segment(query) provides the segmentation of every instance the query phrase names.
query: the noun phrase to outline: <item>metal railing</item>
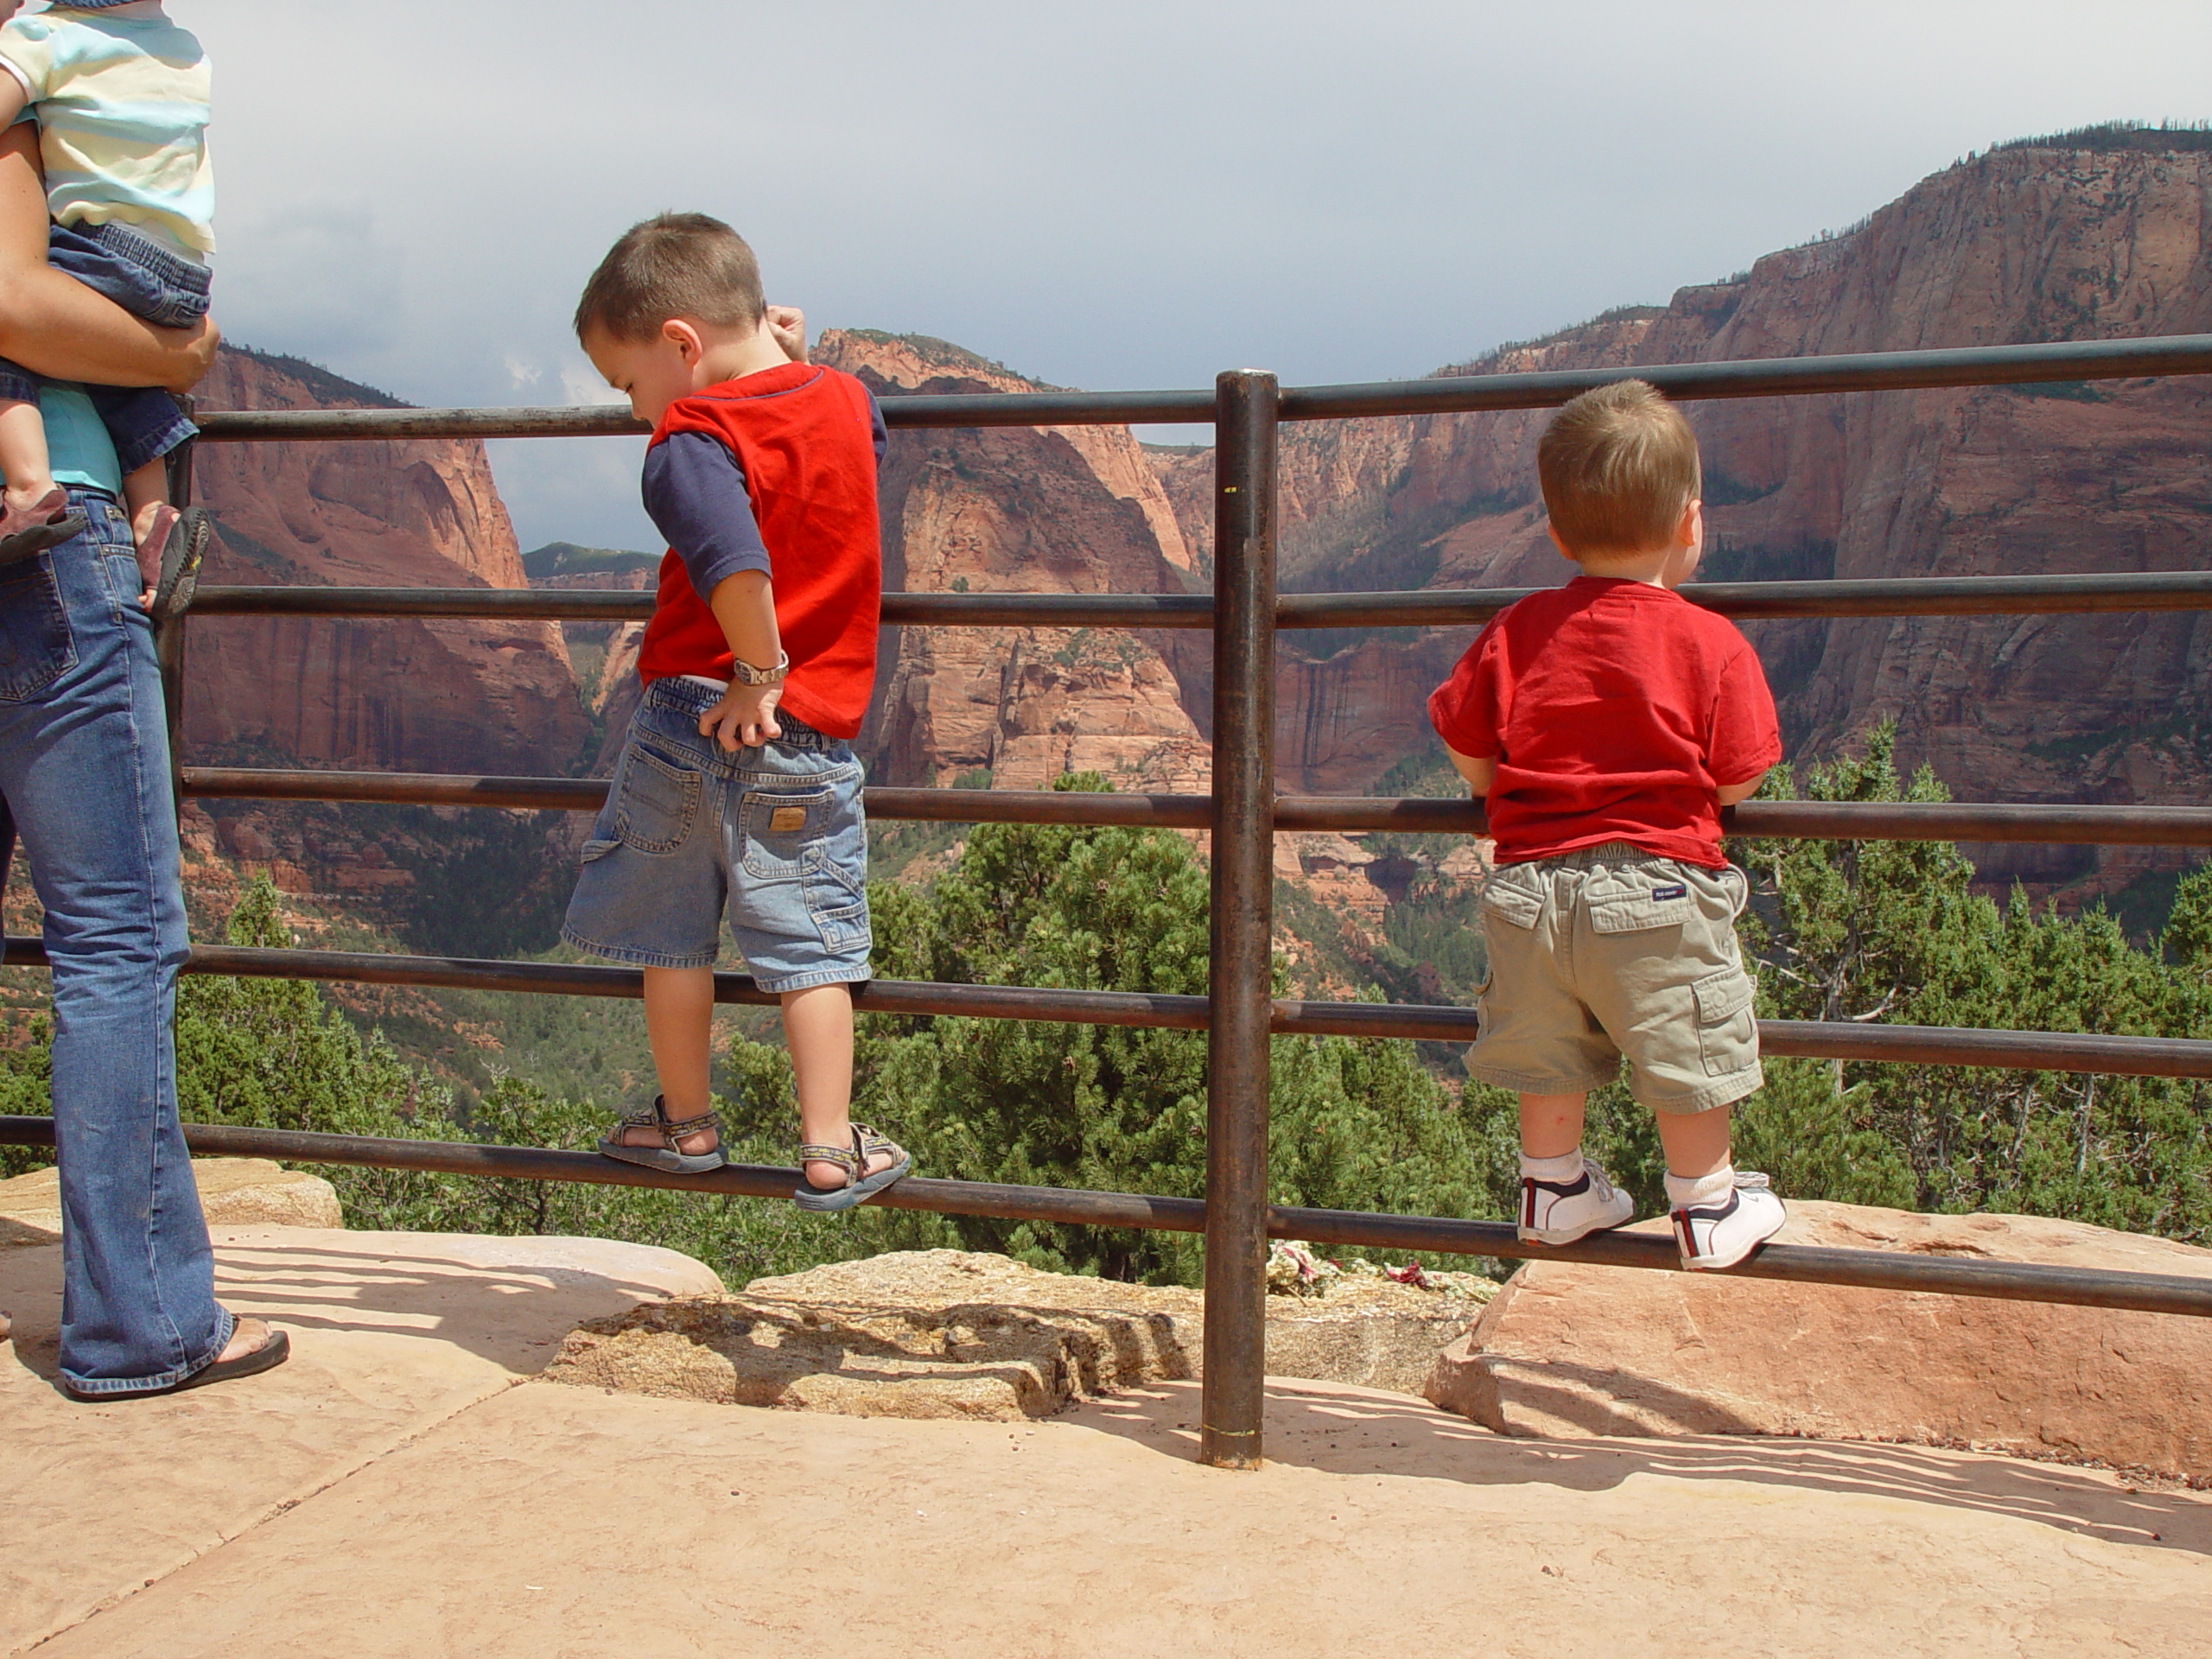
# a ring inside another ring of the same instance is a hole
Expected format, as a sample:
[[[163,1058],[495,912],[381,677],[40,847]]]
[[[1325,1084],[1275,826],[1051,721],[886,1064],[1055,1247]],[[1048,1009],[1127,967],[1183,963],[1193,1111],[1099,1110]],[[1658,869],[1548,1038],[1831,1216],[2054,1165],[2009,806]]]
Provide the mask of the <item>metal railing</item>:
[[[1678,1270],[1669,1237],[1615,1233],[1543,1250],[1520,1244],[1510,1224],[1301,1210],[1268,1203],[1268,1038],[1283,1033],[1471,1041],[1471,1009],[1279,999],[1272,996],[1273,834],[1295,829],[1481,833],[1482,809],[1472,801],[1274,796],[1274,632],[1303,628],[1429,626],[1482,622],[1520,594],[1508,591],[1281,594],[1275,592],[1277,431],[1281,422],[1545,408],[1632,372],[1683,401],[2212,373],[2212,335],[1462,378],[1287,390],[1259,371],[1224,373],[1211,395],[1196,391],[887,397],[886,423],[895,429],[1211,422],[1216,426],[1216,551],[1213,594],[895,594],[884,596],[887,625],[1212,629],[1214,769],[1205,797],[871,788],[867,810],[876,819],[1144,825],[1212,831],[1210,997],[875,981],[855,996],[861,1011],[1204,1029],[1209,1036],[1207,1196],[1204,1200],[909,1178],[874,1201],[898,1209],[1205,1233],[1206,1306],[1201,1456],[1217,1465],[1252,1466],[1262,1456],[1265,1240],[1287,1236],[1332,1243]],[[1796,618],[2212,609],[2212,571],[2139,574],[1693,584],[1685,595],[1733,618]],[[1753,801],[1726,816],[1730,834],[1777,837],[2212,846],[2212,808]],[[1778,1056],[2191,1077],[2212,1077],[2212,1041],[2099,1034],[1764,1020],[1762,1046]],[[1732,1272],[1742,1276],[2212,1315],[2212,1281],[1770,1244]],[[737,1166],[702,1177],[671,1177],[584,1153],[188,1126],[194,1148],[321,1162],[784,1198],[796,1172]],[[639,996],[642,976],[622,968],[198,945],[186,971],[593,996]],[[603,780],[181,766],[179,795],[595,810]],[[643,620],[653,602],[643,593],[206,587],[194,614]],[[645,431],[624,410],[601,409],[208,411],[200,442],[619,435]],[[181,758],[186,619],[159,634],[174,754]],[[50,1119],[0,1119],[0,1143],[50,1142]],[[772,1003],[744,976],[716,976],[718,1001]],[[7,940],[6,965],[42,963],[35,941]]]

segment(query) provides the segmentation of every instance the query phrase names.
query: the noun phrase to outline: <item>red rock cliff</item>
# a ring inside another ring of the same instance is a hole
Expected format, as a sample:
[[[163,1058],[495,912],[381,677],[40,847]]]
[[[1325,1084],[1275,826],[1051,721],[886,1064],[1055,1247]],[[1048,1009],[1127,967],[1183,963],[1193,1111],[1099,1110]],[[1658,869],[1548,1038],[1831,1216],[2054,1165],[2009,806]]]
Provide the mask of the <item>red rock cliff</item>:
[[[1192,706],[1203,709],[1203,641],[1188,635],[1104,630],[908,628],[886,631],[876,709],[862,741],[882,782],[944,781],[988,768],[997,787],[1043,787],[1065,770],[1104,771],[1125,787],[1185,783],[1205,773],[1203,743]],[[887,590],[1141,593],[1185,591],[1192,561],[1173,505],[1125,428],[894,431],[881,476]],[[1035,391],[1038,385],[940,340],[836,331],[823,338],[817,359],[860,375],[887,399],[901,391]]]
[[[2212,496],[2206,441],[2212,387],[2189,378],[2104,385],[1880,394],[1689,405],[1704,450],[1711,531],[1707,575],[1885,576],[2181,569],[2202,565]],[[1484,372],[2212,331],[2212,269],[2205,238],[2212,198],[2212,155],[2023,148],[1996,152],[1936,175],[1843,237],[1767,257],[1740,279],[1681,290],[1666,308],[1635,308],[1446,372]],[[1818,754],[1882,715],[1897,719],[1906,756],[1929,760],[1962,799],[2196,801],[2212,794],[2212,756],[2196,741],[2211,710],[2212,618],[2186,613],[2088,617],[1927,619],[1752,626],[1783,705],[1794,754]],[[1285,431],[1285,588],[1550,585],[1567,573],[1543,534],[1532,457],[1545,413],[1301,425]],[[1455,629],[1408,645],[1369,644],[1293,669],[1284,682],[1285,781],[1362,783],[1425,741],[1417,696],[1470,637]],[[1989,849],[1984,873],[2059,880],[2087,871],[2086,851]],[[1160,459],[1179,505],[1199,499],[1177,480],[1197,460]],[[2126,849],[2107,849],[2107,876],[2136,861]]]
[[[188,756],[289,760],[317,766],[425,771],[565,772],[589,727],[557,626],[527,622],[207,618],[192,624],[188,668]],[[200,445],[195,461],[198,498],[215,513],[219,532],[204,579],[210,583],[519,588],[526,585],[513,532],[480,442],[434,442]],[[197,394],[201,409],[389,406],[383,395],[294,360],[226,349]]]

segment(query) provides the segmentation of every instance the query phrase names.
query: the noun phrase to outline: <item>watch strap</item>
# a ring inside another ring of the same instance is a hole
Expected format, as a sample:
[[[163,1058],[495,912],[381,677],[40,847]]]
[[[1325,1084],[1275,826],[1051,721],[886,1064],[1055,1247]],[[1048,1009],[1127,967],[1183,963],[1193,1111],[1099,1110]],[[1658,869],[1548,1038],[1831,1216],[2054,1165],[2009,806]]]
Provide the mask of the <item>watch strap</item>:
[[[778,663],[773,669],[761,669],[740,658],[733,658],[732,667],[733,676],[739,683],[750,686],[764,686],[781,683],[787,676],[790,662],[787,652],[779,652]]]

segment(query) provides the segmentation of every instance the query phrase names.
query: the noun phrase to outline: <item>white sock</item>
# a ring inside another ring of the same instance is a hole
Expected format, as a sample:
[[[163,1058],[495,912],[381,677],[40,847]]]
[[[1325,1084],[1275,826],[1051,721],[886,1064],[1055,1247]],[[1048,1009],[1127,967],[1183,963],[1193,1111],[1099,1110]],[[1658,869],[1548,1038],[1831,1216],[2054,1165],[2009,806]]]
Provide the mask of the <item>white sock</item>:
[[[1580,1146],[1571,1153],[1550,1158],[1535,1158],[1523,1152],[1519,1159],[1522,1177],[1559,1185],[1568,1185],[1581,1177],[1586,1158]]]
[[[1696,1178],[1680,1178],[1670,1172],[1665,1176],[1664,1184],[1670,1209],[1716,1206],[1723,1203],[1735,1185],[1735,1172],[1732,1164],[1726,1164],[1709,1174]]]

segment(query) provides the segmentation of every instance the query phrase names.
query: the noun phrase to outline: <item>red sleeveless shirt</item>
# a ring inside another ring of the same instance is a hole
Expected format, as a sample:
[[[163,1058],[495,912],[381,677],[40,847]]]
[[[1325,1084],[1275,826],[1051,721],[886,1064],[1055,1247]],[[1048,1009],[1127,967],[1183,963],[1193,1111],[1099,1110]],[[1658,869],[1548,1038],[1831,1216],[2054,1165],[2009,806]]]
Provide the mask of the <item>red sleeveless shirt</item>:
[[[779,707],[830,736],[849,739],[859,734],[872,695],[880,607],[881,558],[870,394],[860,380],[834,369],[794,362],[726,382],[672,404],[652,436],[653,446],[678,433],[702,433],[729,448],[742,474],[763,543],[768,550],[777,621],[790,668]],[[681,557],[671,549],[662,561],[655,610],[641,644],[639,671],[644,683],[683,674],[731,678],[733,655],[710,609],[695,590]]]

